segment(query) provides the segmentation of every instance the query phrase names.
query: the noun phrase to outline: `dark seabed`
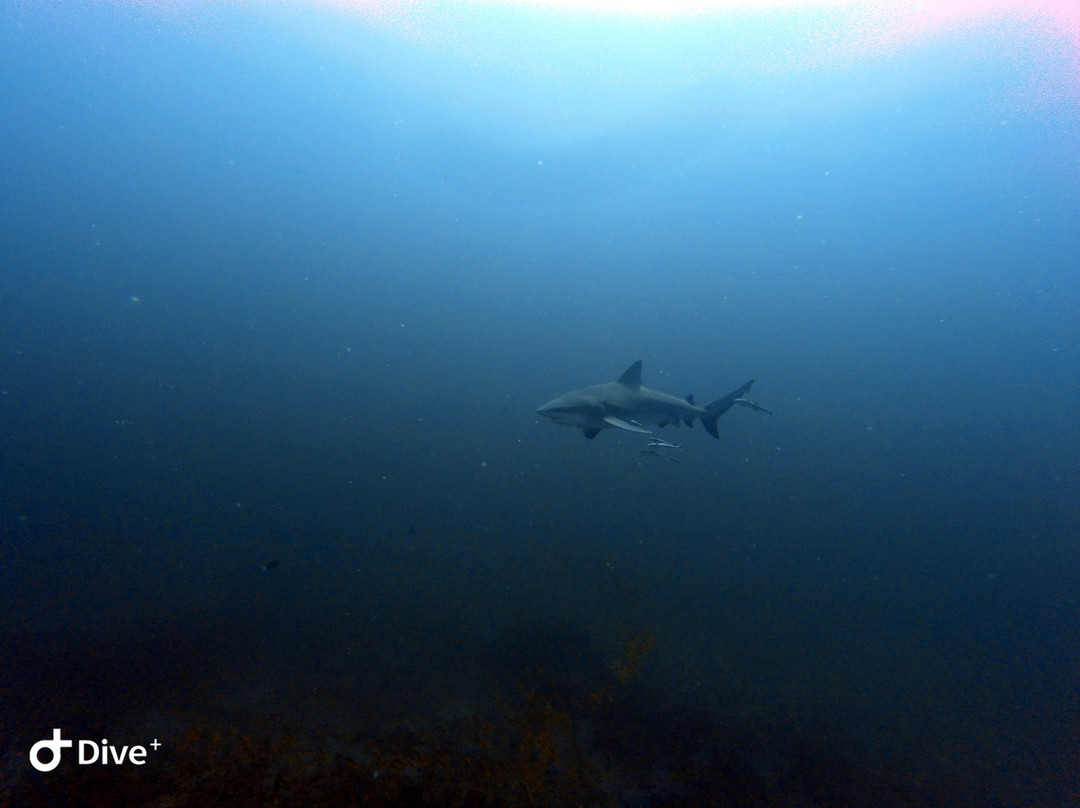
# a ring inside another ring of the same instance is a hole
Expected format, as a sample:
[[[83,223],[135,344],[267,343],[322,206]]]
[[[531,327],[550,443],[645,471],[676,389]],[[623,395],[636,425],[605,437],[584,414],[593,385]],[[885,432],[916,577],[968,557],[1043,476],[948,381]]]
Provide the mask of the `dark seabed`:
[[[871,12],[782,8],[685,18],[612,17],[528,6],[7,2],[0,18],[0,806],[453,805],[526,806],[1080,806],[1080,25],[1071,18],[961,17],[934,29],[876,37]],[[774,415],[733,406],[714,441],[701,427],[659,430],[679,464],[643,452],[650,436],[608,428],[591,441],[534,413],[558,393],[614,379],[639,358],[646,386],[706,403],[755,378],[751,397]],[[30,767],[30,748],[58,728],[74,745],[50,773]],[[78,761],[104,738],[112,750],[159,741],[142,765]]]

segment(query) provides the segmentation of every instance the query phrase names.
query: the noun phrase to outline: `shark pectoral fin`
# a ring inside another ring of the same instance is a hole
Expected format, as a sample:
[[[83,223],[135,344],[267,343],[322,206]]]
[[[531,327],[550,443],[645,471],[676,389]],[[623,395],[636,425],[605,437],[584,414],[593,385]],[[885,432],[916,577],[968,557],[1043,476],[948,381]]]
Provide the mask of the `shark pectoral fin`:
[[[591,440],[591,439],[595,438],[597,434],[599,434],[600,430],[595,428],[583,428],[583,433],[586,438]]]
[[[610,426],[628,431],[645,434],[651,434],[651,431],[646,429],[640,425],[612,416],[607,416],[602,420]]]

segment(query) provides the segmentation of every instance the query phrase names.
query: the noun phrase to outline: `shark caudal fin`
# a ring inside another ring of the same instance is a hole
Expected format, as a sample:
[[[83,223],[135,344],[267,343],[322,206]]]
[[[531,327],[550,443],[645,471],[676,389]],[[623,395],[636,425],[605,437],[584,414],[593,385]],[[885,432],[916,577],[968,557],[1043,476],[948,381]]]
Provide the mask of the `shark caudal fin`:
[[[731,392],[725,396],[706,405],[706,413],[700,416],[706,431],[714,438],[719,438],[717,426],[718,419],[729,409],[733,406],[737,399],[742,398],[752,387],[755,380],[751,379],[739,388]]]

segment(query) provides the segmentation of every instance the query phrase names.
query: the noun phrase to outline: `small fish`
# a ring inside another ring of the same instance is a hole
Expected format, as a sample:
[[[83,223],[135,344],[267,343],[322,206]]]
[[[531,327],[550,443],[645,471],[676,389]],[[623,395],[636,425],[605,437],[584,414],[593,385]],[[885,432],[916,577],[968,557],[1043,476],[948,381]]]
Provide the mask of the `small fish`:
[[[737,398],[734,403],[747,407],[755,411],[762,412],[772,416],[773,412],[770,410],[753,401],[741,398]]]
[[[646,449],[639,452],[642,454],[647,454],[654,455],[669,461],[677,463],[681,463],[681,460],[673,456],[666,454],[655,449]]]
[[[277,560],[273,560],[264,564],[259,567],[264,573],[268,573],[278,567],[280,562]]]
[[[656,448],[665,448],[682,449],[679,444],[661,439],[651,439],[646,446]]]

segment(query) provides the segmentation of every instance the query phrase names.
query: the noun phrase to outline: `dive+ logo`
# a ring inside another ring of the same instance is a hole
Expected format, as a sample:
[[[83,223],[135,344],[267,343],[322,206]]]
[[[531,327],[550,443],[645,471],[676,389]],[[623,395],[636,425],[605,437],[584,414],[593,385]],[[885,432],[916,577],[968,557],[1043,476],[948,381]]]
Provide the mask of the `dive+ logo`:
[[[117,747],[108,743],[107,739],[102,739],[100,743],[89,740],[78,740],[78,765],[98,764],[103,765],[120,765],[126,762],[136,765],[143,765],[146,761],[147,750],[142,745]],[[54,727],[52,740],[41,740],[33,744],[29,752],[29,759],[32,766],[40,772],[48,772],[53,770],[59,765],[62,749],[74,747],[75,741],[61,738],[61,730]],[[150,745],[155,752],[161,745],[156,738]],[[43,753],[48,753],[48,757],[43,760]]]

